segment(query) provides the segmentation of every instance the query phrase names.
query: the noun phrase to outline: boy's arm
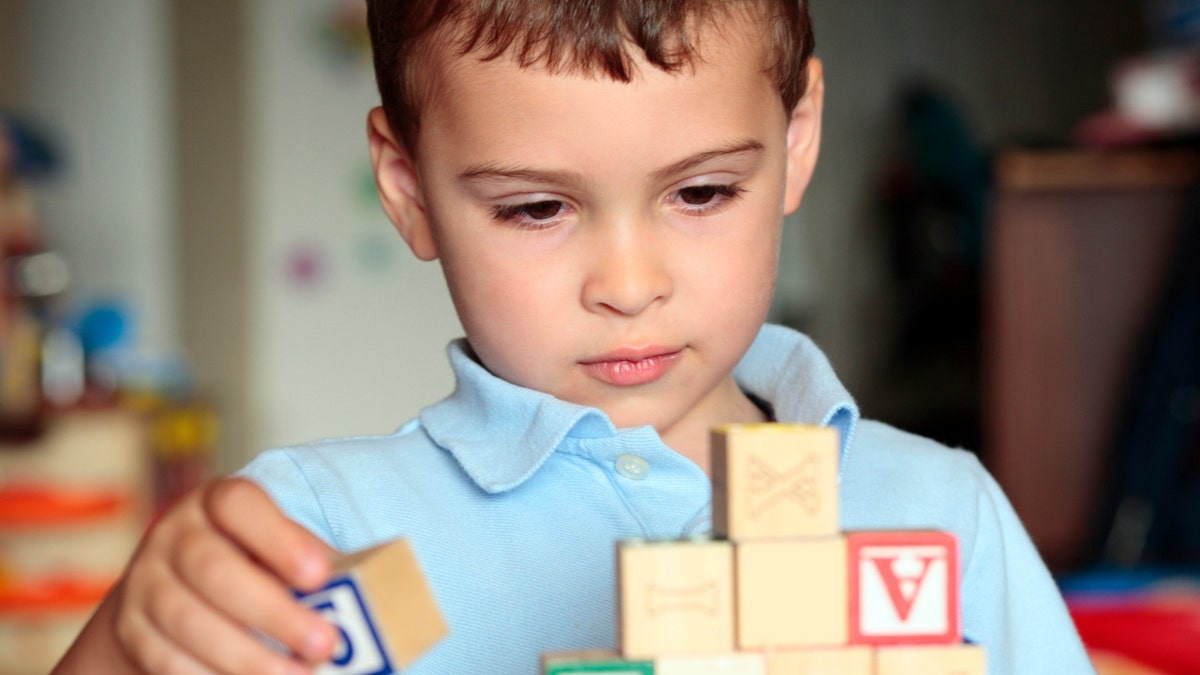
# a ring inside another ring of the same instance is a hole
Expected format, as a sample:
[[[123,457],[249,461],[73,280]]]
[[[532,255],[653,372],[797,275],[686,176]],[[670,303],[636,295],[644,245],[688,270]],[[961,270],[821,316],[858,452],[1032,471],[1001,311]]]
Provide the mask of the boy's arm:
[[[977,531],[970,559],[965,561],[963,582],[964,628],[967,637],[979,640],[988,648],[989,673],[1040,673],[1081,674],[1094,672],[1059,590],[1006,496],[990,475],[976,463],[980,484]]]
[[[318,587],[328,577],[332,552],[320,540],[282,514],[262,489],[244,479],[224,479],[203,484],[166,513],[142,543],[121,580],[107,596],[55,670],[55,674],[84,673],[308,673],[307,664],[329,659],[335,644],[334,628],[294,599],[289,588],[308,590]],[[271,636],[297,655],[296,660],[269,649],[248,627]]]

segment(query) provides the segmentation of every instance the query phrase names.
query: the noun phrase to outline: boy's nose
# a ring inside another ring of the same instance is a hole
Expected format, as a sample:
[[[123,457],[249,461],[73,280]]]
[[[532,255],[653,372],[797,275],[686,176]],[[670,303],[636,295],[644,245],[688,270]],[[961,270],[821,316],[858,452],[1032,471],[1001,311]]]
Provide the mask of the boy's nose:
[[[669,298],[673,290],[672,278],[667,267],[664,246],[647,227],[619,227],[601,233],[588,243],[589,250],[585,251],[588,272],[584,280],[582,291],[582,301],[589,311],[631,316],[639,314],[655,304]]]

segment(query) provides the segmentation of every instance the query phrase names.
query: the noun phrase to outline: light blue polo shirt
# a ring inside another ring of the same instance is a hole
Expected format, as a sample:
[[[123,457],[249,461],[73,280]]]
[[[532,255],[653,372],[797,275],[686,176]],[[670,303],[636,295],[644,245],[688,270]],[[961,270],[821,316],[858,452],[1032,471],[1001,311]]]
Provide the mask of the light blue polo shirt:
[[[665,446],[652,427],[616,429],[602,411],[567,403],[495,378],[473,359],[460,340],[447,349],[457,381],[455,392],[391,435],[335,439],[265,452],[242,472],[263,485],[288,515],[342,551],[356,550],[400,536],[409,538],[450,628],[449,636],[426,653],[408,673],[535,674],[541,652],[617,646],[614,542],[627,538],[675,538],[711,532],[711,482],[695,464]],[[1056,587],[1001,490],[973,456],[859,417],[858,409],[817,347],[805,336],[781,327],[765,326],[734,374],[743,389],[772,404],[777,421],[837,426],[841,436],[841,517],[843,530],[933,528],[955,532],[960,542],[964,634],[987,649],[990,675],[1051,673],[1057,675],[1093,672]]]

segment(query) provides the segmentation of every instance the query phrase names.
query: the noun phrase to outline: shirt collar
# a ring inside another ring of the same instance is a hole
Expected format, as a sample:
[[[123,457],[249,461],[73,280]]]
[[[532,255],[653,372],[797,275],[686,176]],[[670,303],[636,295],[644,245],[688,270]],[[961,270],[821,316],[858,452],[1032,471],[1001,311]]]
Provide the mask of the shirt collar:
[[[860,414],[858,407],[849,393],[838,379],[826,357],[810,338],[791,329],[765,324],[734,372],[735,379],[743,389],[771,403],[773,407],[776,421],[831,426],[839,431],[841,466],[845,465],[846,458]]]
[[[421,411],[420,424],[437,445],[448,450],[479,487],[489,493],[500,493],[511,489],[526,481],[567,438],[608,438],[620,433],[601,410],[559,400],[550,395],[515,385],[490,374],[474,357],[464,339],[452,341],[446,350],[456,379],[456,390],[447,398]],[[765,325],[733,375],[743,388],[773,404],[777,421],[835,426],[840,433],[842,464],[859,415],[856,405],[834,375],[831,366],[811,340],[793,330]]]
[[[550,395],[513,384],[491,374],[475,359],[466,340],[459,339],[450,343],[447,350],[456,381],[455,391],[447,398],[423,410],[420,415],[421,424],[435,443],[453,454],[466,472],[484,491],[491,493],[504,492],[518,485],[532,475],[569,434],[593,438],[615,435],[616,430],[603,411],[562,401]]]

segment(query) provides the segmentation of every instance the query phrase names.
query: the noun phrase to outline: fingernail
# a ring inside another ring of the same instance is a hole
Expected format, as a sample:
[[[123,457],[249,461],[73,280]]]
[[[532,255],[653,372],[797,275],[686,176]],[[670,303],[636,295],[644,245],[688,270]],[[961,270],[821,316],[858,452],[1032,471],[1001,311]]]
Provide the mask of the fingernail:
[[[312,551],[300,557],[298,572],[301,583],[308,587],[315,587],[322,581],[325,574],[325,563],[319,553]]]
[[[320,562],[312,556],[306,556],[301,560],[298,572],[301,582],[307,586],[311,587],[317,585],[320,572]]]
[[[330,643],[329,631],[326,626],[319,626],[309,630],[305,638],[303,647],[306,658],[311,661],[322,660],[327,659],[333,647]]]

